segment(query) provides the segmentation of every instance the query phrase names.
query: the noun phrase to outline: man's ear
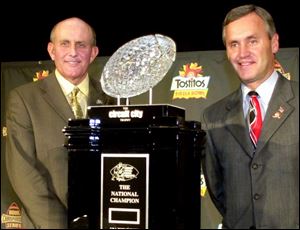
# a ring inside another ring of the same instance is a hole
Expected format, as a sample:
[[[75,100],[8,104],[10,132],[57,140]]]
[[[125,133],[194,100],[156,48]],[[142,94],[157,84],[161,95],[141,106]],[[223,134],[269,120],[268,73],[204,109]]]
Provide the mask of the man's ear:
[[[272,38],[271,40],[272,52],[274,54],[276,54],[278,52],[279,48],[279,35],[276,33],[275,33]]]
[[[92,49],[91,58],[90,59],[90,63],[94,61],[94,60],[97,56],[99,52],[99,48],[97,46],[93,46]]]
[[[53,61],[55,59],[55,55],[54,46],[52,42],[49,42],[47,48],[47,52],[48,50],[49,55]]]

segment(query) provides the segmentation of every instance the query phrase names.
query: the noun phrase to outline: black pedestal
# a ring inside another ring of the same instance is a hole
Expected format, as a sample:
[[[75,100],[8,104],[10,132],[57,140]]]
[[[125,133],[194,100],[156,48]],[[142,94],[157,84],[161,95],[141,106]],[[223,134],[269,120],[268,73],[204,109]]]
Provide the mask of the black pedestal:
[[[140,228],[161,229],[165,228],[178,229],[200,229],[200,155],[202,138],[204,134],[199,122],[185,121],[185,111],[180,108],[168,105],[157,105],[149,106],[128,106],[90,107],[88,111],[89,119],[69,121],[69,126],[64,129],[66,137],[66,146],[69,151],[69,228]]]

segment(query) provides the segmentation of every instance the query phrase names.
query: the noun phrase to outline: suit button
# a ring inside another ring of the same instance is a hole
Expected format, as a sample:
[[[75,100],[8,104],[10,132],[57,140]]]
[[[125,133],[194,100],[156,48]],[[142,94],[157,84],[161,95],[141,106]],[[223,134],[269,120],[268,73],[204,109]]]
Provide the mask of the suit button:
[[[253,169],[257,169],[258,168],[258,164],[254,163],[252,166]]]
[[[255,195],[254,193],[254,200],[258,200],[260,197],[260,195],[256,193]]]

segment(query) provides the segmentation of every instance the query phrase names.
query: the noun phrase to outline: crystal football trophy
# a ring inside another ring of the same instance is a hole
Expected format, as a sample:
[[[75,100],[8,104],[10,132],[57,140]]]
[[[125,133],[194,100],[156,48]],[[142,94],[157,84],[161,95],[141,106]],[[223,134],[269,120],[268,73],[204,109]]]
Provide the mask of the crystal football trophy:
[[[118,105],[120,105],[120,98],[126,98],[126,102],[128,105],[129,98],[143,93],[149,90],[149,104],[152,104],[152,88],[161,81],[170,68],[176,57],[176,44],[171,38],[158,34],[153,35],[149,35],[137,38],[128,42],[122,46],[110,57],[103,70],[100,80],[101,85],[105,93],[118,99]]]
[[[69,228],[78,229],[117,229],[163,229],[167,228],[199,229],[200,203],[199,189],[200,174],[193,172],[200,172],[200,145],[202,136],[200,132],[201,125],[185,120],[185,109],[167,104],[152,104],[152,88],[161,81],[168,71],[175,59],[176,47],[172,39],[162,35],[156,34],[138,38],[127,43],[117,50],[108,61],[103,70],[100,81],[105,93],[118,99],[118,105],[98,105],[88,106],[87,112],[89,119],[81,119],[69,120],[68,125],[64,130],[66,137],[66,146],[69,152],[68,161],[68,222]],[[149,90],[149,105],[129,105],[129,98],[143,93]],[[120,105],[120,98],[126,98],[126,105]],[[173,191],[174,184],[182,185]],[[157,199],[159,202],[149,202]],[[85,180],[92,177],[94,180]]]

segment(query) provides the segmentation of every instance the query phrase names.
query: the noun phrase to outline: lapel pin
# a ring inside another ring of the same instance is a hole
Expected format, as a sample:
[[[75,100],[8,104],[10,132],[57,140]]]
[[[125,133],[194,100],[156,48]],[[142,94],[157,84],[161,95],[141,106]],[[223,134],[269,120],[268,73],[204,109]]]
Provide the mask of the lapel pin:
[[[100,105],[98,104],[103,104],[102,100],[98,99],[96,100],[96,104]]]
[[[284,111],[284,109],[281,105],[278,110],[279,111],[277,111],[271,116],[274,118],[280,119]]]

